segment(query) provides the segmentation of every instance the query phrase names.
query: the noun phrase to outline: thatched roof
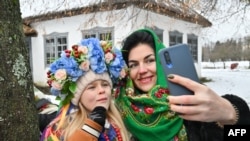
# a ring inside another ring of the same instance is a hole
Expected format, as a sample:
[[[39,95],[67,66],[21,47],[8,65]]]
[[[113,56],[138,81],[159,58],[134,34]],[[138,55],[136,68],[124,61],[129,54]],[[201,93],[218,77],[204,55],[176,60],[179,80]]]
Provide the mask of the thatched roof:
[[[29,26],[24,24],[23,23],[23,28],[25,36],[37,36],[37,31]]]
[[[163,15],[193,23],[198,24],[204,27],[208,27],[212,25],[212,23],[202,16],[193,10],[188,7],[188,6],[181,2],[175,2],[175,0],[171,0],[167,1],[159,2],[160,0],[157,1],[153,0],[106,0],[109,2],[103,2],[85,7],[78,8],[61,11],[51,12],[48,13],[35,16],[27,17],[23,19],[25,24],[29,25],[30,23],[48,20],[59,18],[74,16],[76,15],[92,13],[97,12],[114,10],[123,9],[128,7],[132,5],[142,9],[147,10]]]

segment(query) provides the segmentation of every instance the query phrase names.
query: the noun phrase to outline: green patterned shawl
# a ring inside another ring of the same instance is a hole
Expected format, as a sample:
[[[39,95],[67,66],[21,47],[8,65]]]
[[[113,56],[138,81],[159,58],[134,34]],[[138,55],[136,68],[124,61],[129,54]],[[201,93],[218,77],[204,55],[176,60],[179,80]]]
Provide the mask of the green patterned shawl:
[[[160,60],[157,54],[156,56],[157,78],[157,82],[156,86],[151,89],[148,93],[144,94],[139,93],[134,87],[132,81],[129,77],[126,78],[126,82],[117,89],[117,93],[119,93],[115,100],[116,104],[121,112],[123,119],[128,130],[135,137],[141,141],[169,141],[173,140],[185,141],[187,140],[186,131],[181,118],[179,118],[177,114],[169,110],[169,105],[167,101],[167,97],[169,93],[167,87],[166,79],[159,61]],[[155,47],[156,54],[161,48],[165,47],[154,32],[148,29],[142,29],[135,32],[141,31],[145,31],[150,33],[154,37]]]

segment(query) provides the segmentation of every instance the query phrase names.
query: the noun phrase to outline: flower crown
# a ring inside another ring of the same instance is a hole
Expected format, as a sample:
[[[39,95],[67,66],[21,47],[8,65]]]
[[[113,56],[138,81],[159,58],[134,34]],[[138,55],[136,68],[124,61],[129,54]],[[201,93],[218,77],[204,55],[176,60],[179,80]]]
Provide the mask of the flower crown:
[[[62,105],[69,103],[74,96],[75,91],[76,87],[76,82],[80,76],[85,75],[90,69],[94,72],[98,74],[105,73],[103,72],[108,72],[114,85],[118,83],[120,79],[124,78],[126,74],[125,71],[125,63],[122,56],[121,51],[113,47],[111,42],[107,41],[100,41],[96,38],[91,38],[87,39],[82,39],[79,45],[73,45],[71,50],[66,50],[61,53],[61,57],[56,60],[51,64],[48,72],[47,73],[47,78],[48,78],[47,82],[51,89],[51,93],[61,100]]]

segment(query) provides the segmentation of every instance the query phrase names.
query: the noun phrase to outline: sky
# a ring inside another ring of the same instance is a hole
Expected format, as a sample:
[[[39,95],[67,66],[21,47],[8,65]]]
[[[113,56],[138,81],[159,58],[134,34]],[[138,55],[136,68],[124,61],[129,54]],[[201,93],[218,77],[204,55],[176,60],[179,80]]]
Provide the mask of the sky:
[[[234,38],[238,38],[243,37],[250,34],[250,6],[238,13],[233,12],[238,8],[243,10],[244,4],[235,2],[239,0],[218,0],[217,6],[212,13],[202,12],[202,15],[210,21],[212,22],[212,27],[205,28],[203,32],[202,37],[203,42],[211,42],[209,41],[215,42],[218,40],[223,41],[227,39]],[[20,0],[21,10],[23,18],[34,15],[34,13],[39,14],[43,13],[44,9],[49,11],[58,10],[68,9],[74,7],[86,6],[89,3],[93,4],[101,0],[73,0],[69,1],[61,0],[54,1],[48,0]],[[31,2],[33,2],[32,4],[31,6]],[[203,11],[205,10],[200,10]]]
[[[241,38],[245,36],[250,35],[250,5],[246,8],[244,8],[245,4],[239,3],[235,0],[231,2],[228,0],[219,0],[219,1],[215,10],[211,13],[204,14],[204,15],[208,20],[212,22],[212,27],[204,29],[204,40],[212,41],[215,42],[219,40],[224,41],[231,38],[237,38],[235,39]],[[242,9],[237,13],[234,12],[237,11],[237,9]]]

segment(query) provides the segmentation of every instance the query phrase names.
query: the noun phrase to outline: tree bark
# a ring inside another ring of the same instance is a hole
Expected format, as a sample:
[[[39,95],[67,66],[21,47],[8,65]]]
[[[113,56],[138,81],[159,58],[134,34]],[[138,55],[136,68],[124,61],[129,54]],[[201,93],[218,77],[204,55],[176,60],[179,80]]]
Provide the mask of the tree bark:
[[[25,37],[23,31],[19,0],[0,0],[0,8],[1,6],[0,15],[0,54],[1,58],[0,73],[0,141],[39,141],[38,115],[35,106],[35,102],[33,86],[31,70],[29,62],[29,55],[27,46],[25,44]]]

